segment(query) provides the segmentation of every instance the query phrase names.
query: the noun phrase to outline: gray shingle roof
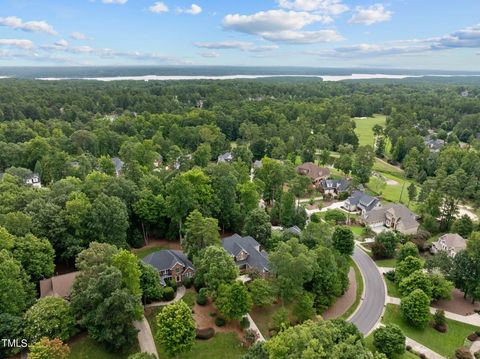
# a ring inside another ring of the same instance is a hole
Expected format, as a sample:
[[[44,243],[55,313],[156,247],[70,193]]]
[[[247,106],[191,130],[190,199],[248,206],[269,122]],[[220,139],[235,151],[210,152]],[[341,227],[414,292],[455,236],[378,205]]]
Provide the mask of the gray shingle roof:
[[[248,253],[247,259],[243,261],[236,261],[237,265],[241,265],[245,264],[260,271],[268,271],[268,264],[267,253],[259,250],[260,245],[255,239],[250,236],[242,237],[237,234],[232,235],[232,236],[224,238],[222,241],[223,248],[230,254],[234,256],[238,255],[242,250]]]
[[[349,182],[346,178],[342,178],[340,179],[325,179],[320,182],[321,185],[324,190],[335,189],[336,189],[338,193],[344,192],[348,190],[349,186]]]
[[[178,262],[185,267],[189,267],[194,269],[193,265],[187,257],[182,251],[174,250],[160,250],[149,255],[143,258],[143,262],[151,265],[157,269],[158,271],[162,271],[170,269]]]
[[[219,155],[217,161],[218,163],[225,162],[229,162],[233,160],[233,154],[230,152],[226,152],[226,153]]]
[[[286,229],[285,228],[285,232],[293,234],[299,236],[301,235],[301,229],[297,226],[294,226],[290,227]]]
[[[368,212],[372,210],[377,205],[379,201],[378,198],[368,195],[363,192],[359,191],[353,191],[352,195],[345,201],[353,205],[355,205],[363,209]]]

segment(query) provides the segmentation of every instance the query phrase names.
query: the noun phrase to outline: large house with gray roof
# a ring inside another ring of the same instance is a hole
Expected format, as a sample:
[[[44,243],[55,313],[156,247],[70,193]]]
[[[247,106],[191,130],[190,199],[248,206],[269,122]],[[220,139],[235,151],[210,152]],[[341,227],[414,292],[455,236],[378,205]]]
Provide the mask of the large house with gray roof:
[[[350,212],[356,212],[360,211],[363,214],[367,212],[371,211],[381,205],[379,199],[375,197],[369,195],[361,191],[357,190],[352,193],[352,194],[344,203],[342,206],[345,209]]]
[[[165,285],[165,279],[170,278],[178,283],[182,283],[185,278],[190,278],[194,276],[195,270],[193,265],[186,255],[182,251],[176,250],[160,250],[149,255],[143,258],[143,262],[151,265],[157,269],[160,275],[162,285]]]
[[[347,192],[350,186],[350,185],[349,181],[345,178],[342,178],[338,179],[324,179],[320,181],[320,188],[322,192],[326,195],[337,196],[341,193],[343,193]]]
[[[459,252],[466,249],[467,245],[467,241],[463,237],[456,233],[448,233],[441,236],[436,242],[432,243],[432,246],[430,250],[433,254],[437,253],[440,251],[445,251],[450,257],[454,257]]]
[[[241,271],[242,270],[255,269],[261,273],[268,273],[268,262],[267,253],[260,249],[260,244],[255,239],[250,236],[243,237],[237,234],[232,235],[232,236],[224,238],[222,241],[223,248],[233,257],[235,262]]]
[[[363,213],[361,219],[364,224],[368,225],[374,229],[388,229],[395,230],[404,234],[416,234],[419,227],[419,224],[417,220],[417,216],[402,204],[390,203],[367,212]]]

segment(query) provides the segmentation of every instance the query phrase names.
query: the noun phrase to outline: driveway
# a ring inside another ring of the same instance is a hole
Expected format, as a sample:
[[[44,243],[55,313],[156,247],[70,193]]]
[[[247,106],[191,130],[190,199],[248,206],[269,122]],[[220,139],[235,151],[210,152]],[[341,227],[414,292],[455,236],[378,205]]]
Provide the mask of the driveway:
[[[364,291],[360,305],[357,310],[349,319],[350,322],[354,323],[363,334],[367,335],[376,327],[380,320],[384,310],[386,295],[384,280],[373,260],[361,249],[357,246],[355,246],[354,253],[352,257],[358,266],[362,274],[364,282]]]
[[[138,331],[138,340],[141,352],[149,353],[155,355],[158,359],[158,354],[149,323],[148,322],[144,315],[141,320],[134,322],[134,326]]]

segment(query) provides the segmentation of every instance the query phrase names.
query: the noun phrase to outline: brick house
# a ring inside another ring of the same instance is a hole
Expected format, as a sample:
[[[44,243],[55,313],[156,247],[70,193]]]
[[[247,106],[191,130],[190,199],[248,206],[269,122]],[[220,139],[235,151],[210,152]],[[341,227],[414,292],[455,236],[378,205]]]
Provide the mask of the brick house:
[[[178,283],[182,283],[185,278],[193,278],[195,271],[194,266],[184,253],[182,251],[174,250],[161,250],[144,257],[143,262],[151,265],[157,269],[160,275],[162,285],[165,285],[165,279],[171,278]]]

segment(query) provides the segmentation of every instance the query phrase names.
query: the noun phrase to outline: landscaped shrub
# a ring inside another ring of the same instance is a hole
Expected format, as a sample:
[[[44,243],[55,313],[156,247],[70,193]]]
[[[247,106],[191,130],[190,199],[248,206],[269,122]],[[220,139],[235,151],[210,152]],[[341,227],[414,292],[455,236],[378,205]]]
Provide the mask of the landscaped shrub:
[[[402,355],[405,351],[405,342],[406,338],[401,329],[397,325],[393,324],[388,324],[384,327],[381,327],[375,330],[373,334],[373,343],[376,349],[380,352],[385,354],[389,358],[395,355]]]
[[[168,286],[165,286],[163,290],[163,298],[161,298],[165,301],[170,301],[174,299],[175,297],[175,292],[173,288]]]
[[[188,289],[191,288],[191,287],[193,283],[193,278],[189,277],[185,277],[183,281],[183,285]]]
[[[201,290],[200,289],[204,287],[204,282],[202,277],[197,275],[197,276],[194,277],[193,281],[193,285],[194,287],[197,292]]]
[[[171,278],[166,278],[165,280],[166,286],[171,287],[174,291],[175,293],[177,289],[177,287],[178,287],[176,282]]]
[[[318,223],[322,222],[321,221],[321,217],[320,213],[313,213],[310,218],[311,222]]]
[[[208,300],[206,292],[206,288],[202,288],[197,295],[196,300],[197,304],[201,305],[202,306],[206,305]]]
[[[443,333],[447,332],[448,328],[448,327],[444,311],[439,309],[438,308],[433,316],[433,327],[438,331],[442,333]]]
[[[215,324],[219,327],[223,327],[221,326],[225,325],[225,320],[223,318],[219,317],[218,316],[215,320]]]
[[[272,317],[274,329],[278,331],[280,331],[290,327],[290,322],[287,309],[283,308],[281,308],[275,313],[274,313]]]
[[[455,352],[455,358],[458,359],[474,359],[473,355],[470,352],[468,348],[460,347],[462,348],[458,348]]]
[[[327,210],[325,213],[324,217],[327,222],[331,221],[338,225],[341,224],[345,224],[347,219],[347,217],[345,213],[340,210],[336,209],[332,209],[334,210]]]
[[[242,329],[246,329],[250,327],[250,322],[247,317],[243,317],[240,322],[240,326]]]
[[[208,328],[196,329],[196,338],[206,340],[212,338],[215,334],[215,332],[213,328],[209,327]]]
[[[247,329],[245,332],[245,338],[246,342],[250,345],[252,345],[256,342],[259,337],[259,335],[257,331],[252,329]]]
[[[395,270],[390,270],[392,271],[389,271],[385,273],[385,277],[389,280],[393,282],[395,281]]]
[[[475,333],[471,333],[473,334],[468,335],[467,339],[472,342],[476,341],[477,340],[479,336]]]

